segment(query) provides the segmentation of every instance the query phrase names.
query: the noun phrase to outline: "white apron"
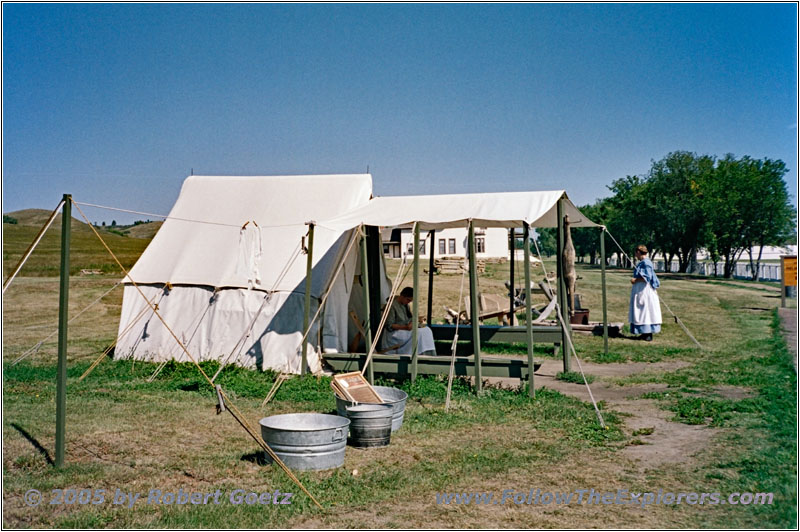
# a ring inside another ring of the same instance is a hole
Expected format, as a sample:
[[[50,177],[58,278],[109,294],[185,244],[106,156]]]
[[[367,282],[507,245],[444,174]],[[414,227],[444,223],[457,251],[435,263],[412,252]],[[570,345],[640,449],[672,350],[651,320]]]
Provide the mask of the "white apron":
[[[648,282],[636,282],[632,287],[630,301],[628,321],[634,326],[651,325],[659,325],[663,322],[657,292]]]

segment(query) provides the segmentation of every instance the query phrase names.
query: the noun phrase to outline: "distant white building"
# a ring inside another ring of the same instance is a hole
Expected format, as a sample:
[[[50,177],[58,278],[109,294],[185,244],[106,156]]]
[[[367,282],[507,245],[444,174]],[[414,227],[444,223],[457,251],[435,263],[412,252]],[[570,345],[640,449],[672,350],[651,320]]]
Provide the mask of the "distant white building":
[[[759,280],[775,281],[780,280],[781,276],[779,260],[782,255],[797,255],[797,245],[789,245],[784,247],[764,246],[761,255],[761,263],[759,269]],[[697,262],[689,272],[704,275],[714,275],[715,269],[707,250],[701,250],[696,254]],[[748,279],[752,277],[752,271],[747,250],[745,250],[740,257],[735,266],[733,272],[733,277]],[[665,258],[660,254],[655,254],[652,259],[656,271],[666,271]],[[722,275],[725,261],[717,261],[716,266],[716,275]],[[679,271],[679,263],[674,258],[669,268],[672,273]],[[759,248],[754,246],[751,250],[754,259],[758,258]],[[609,260],[616,266],[616,256]]]
[[[435,231],[434,242],[430,242],[429,231],[420,231],[420,257],[429,257],[430,250],[433,245],[434,257],[467,257],[467,240],[468,232],[466,228],[448,228]],[[475,234],[476,256],[480,258],[509,258],[509,234],[506,228],[483,228],[475,227]],[[388,258],[401,258],[405,252],[413,256],[413,248],[414,236],[411,228],[383,228],[381,232],[383,243],[384,255]]]

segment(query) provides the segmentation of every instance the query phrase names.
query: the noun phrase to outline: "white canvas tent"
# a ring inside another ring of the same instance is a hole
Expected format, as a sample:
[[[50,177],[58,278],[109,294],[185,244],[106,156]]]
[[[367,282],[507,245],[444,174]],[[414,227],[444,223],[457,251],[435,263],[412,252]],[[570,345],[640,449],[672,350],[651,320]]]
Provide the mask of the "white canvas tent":
[[[129,274],[192,354],[201,360],[213,359],[249,367],[299,373],[305,291],[306,256],[300,253],[301,242],[308,229],[307,223],[336,217],[368,203],[373,189],[371,175],[343,175],[244,177],[191,176],[185,180],[179,197],[168,218]],[[353,245],[347,256],[343,256],[354,233],[348,229],[333,229],[323,225],[316,225],[313,250],[312,316],[326,290],[333,284],[321,319],[317,319],[309,335],[308,363],[312,372],[321,369],[317,347],[346,352],[349,325],[348,310],[354,277],[359,274],[358,245]],[[133,358],[153,361],[186,360],[185,354],[127,278],[115,358]],[[334,280],[333,276],[342,260],[344,264]]]
[[[309,335],[308,364],[312,372],[321,369],[320,352],[345,352],[355,332],[348,313],[352,309],[364,318],[366,303],[353,285],[361,270],[355,232],[360,225],[391,227],[418,222],[422,230],[465,226],[470,219],[479,227],[520,227],[525,221],[535,227],[554,227],[557,222],[557,202],[563,198],[562,207],[575,227],[597,227],[580,213],[562,191],[380,197],[371,199],[371,175],[351,175],[244,177],[193,176],[186,179],[176,204],[160,230],[129,274],[184,344],[197,358],[292,373],[300,373],[307,257],[300,253],[301,242],[308,229],[306,222],[316,221],[313,252],[312,313],[316,312],[321,297],[331,288],[321,319],[314,322]],[[128,279],[126,283],[115,357],[159,361],[169,360],[186,361],[186,355]],[[391,290],[381,266],[381,303]]]
[[[465,227],[470,219],[478,227],[494,227],[519,228],[525,221],[533,227],[557,227],[557,204],[559,199],[564,198],[564,214],[569,216],[572,227],[599,227],[583,215],[567,197],[564,190],[550,191],[465,194],[379,197],[372,199],[369,203],[343,215],[325,222],[326,227],[341,230],[346,230],[362,224],[393,227],[418,222],[421,230],[455,227]]]

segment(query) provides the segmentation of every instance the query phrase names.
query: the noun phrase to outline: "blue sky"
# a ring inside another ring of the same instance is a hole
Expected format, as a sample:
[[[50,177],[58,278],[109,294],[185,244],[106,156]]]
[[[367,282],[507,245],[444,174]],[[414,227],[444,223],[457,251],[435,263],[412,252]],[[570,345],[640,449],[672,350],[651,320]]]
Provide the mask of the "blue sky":
[[[721,156],[727,153],[784,160],[791,172],[785,176],[795,204],[797,195],[797,5],[791,4],[564,4],[447,5],[33,4],[3,4],[3,211],[53,207],[65,191],[79,200],[159,213],[168,213],[187,174],[264,175],[371,172],[378,195],[563,189],[581,205],[609,194],[606,187],[614,179],[647,172],[652,162],[677,149]],[[138,217],[92,210],[92,220],[129,222]]]

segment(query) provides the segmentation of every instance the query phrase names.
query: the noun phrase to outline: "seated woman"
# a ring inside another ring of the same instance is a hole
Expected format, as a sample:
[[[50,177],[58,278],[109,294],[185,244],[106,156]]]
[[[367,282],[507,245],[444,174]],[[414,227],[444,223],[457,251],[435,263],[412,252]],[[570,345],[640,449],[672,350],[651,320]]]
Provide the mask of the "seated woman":
[[[382,341],[382,347],[387,354],[412,354],[412,313],[409,306],[413,299],[413,288],[406,287],[392,300],[384,331]],[[418,327],[417,342],[417,354],[432,355],[436,354],[433,336],[431,329],[427,327]]]

